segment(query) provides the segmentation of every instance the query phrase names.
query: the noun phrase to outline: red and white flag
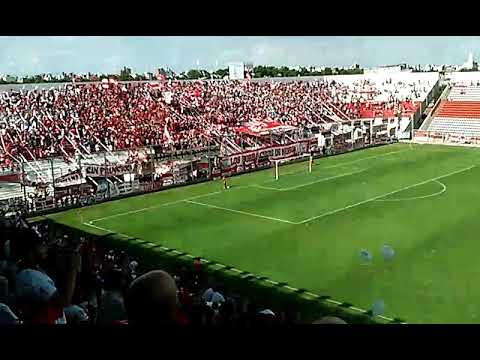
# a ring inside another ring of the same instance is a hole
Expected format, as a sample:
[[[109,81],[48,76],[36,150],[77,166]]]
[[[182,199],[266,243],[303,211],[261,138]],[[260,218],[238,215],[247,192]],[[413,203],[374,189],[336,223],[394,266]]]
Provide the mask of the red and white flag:
[[[164,132],[164,136],[168,139],[168,143],[170,144],[174,143],[173,142],[172,138],[167,128],[167,126],[165,123]]]

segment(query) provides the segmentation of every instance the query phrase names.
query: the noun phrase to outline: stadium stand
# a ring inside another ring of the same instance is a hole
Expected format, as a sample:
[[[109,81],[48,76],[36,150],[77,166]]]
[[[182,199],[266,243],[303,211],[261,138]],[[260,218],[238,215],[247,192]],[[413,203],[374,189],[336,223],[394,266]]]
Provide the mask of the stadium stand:
[[[445,100],[441,100],[433,115],[431,120],[421,129],[427,132],[424,134],[433,133],[437,138],[448,139],[456,139],[457,137],[466,138],[480,138],[480,87],[474,86],[458,86],[452,86]]]
[[[77,85],[70,84],[60,88],[1,93],[0,99],[2,167],[10,167],[15,163],[60,156],[67,162],[73,162],[78,155],[86,156],[99,151],[113,151],[155,144],[179,149],[205,145],[211,141],[222,145],[225,151],[235,152],[239,150],[240,136],[236,130],[247,123],[275,121],[283,125],[298,127],[310,127],[357,119],[411,115],[431,87],[431,82],[406,84],[388,81],[376,84],[368,80],[345,85],[335,81],[285,82],[240,82],[236,81],[202,82],[136,83],[119,84],[113,81],[108,83]],[[259,138],[246,140],[246,145],[261,146]]]
[[[435,117],[427,130],[434,132],[460,135],[468,137],[480,137],[480,120],[476,119],[448,117]]]
[[[475,102],[476,101],[480,101],[480,86],[454,86],[449,93],[448,100],[458,102],[465,101],[469,102],[471,101]]]

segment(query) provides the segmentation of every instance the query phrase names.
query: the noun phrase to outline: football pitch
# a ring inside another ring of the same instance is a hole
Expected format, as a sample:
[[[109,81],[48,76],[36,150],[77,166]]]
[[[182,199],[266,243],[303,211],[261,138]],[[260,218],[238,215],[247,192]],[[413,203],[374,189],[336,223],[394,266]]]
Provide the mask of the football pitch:
[[[325,294],[336,300],[348,302],[367,310],[378,300],[383,300],[385,305],[384,316],[402,318],[409,323],[480,323],[480,288],[477,281],[480,277],[480,219],[480,149],[416,144],[394,144],[315,160],[311,174],[307,162],[282,166],[277,181],[272,169],[230,178],[230,190],[225,190],[219,180],[119,200],[47,216],[52,220],[90,232],[100,234],[111,232],[127,237],[134,237],[224,264],[230,265],[237,269],[268,277],[272,281],[288,283],[291,287],[305,289],[314,294]],[[382,245],[389,245],[396,251],[391,261],[384,261],[381,251]],[[361,250],[367,250],[374,256],[370,263],[365,264],[360,258]]]

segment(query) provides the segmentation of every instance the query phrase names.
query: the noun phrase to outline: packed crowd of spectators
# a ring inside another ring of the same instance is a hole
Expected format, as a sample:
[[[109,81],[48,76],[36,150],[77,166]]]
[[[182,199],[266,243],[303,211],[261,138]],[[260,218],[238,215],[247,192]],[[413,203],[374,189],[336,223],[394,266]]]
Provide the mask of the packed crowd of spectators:
[[[394,116],[399,111],[411,111],[428,89],[429,84],[410,84],[386,82],[377,85],[366,80],[351,84],[343,84],[333,81],[296,81],[288,82],[218,81],[135,83],[119,83],[112,81],[105,83],[71,84],[59,88],[13,91],[0,93],[0,167],[10,167],[18,160],[29,160],[60,156],[71,161],[79,151],[84,153],[119,150],[155,144],[169,148],[184,149],[223,143],[224,138],[230,138],[235,145],[240,143],[236,129],[245,123],[271,120],[300,128],[335,121],[376,116],[388,110],[388,116]]]
[[[173,275],[161,270],[152,270],[143,264],[141,259],[134,258],[127,253],[108,249],[95,237],[78,237],[50,228],[44,223],[30,226],[19,213],[12,217],[0,216],[0,325],[13,324],[140,324],[153,323],[157,324],[242,325],[285,324],[298,322],[298,314],[294,309],[274,310],[227,291],[221,284],[209,278],[200,261],[195,259],[190,267],[181,266]],[[314,323],[346,323],[338,318],[326,317]]]

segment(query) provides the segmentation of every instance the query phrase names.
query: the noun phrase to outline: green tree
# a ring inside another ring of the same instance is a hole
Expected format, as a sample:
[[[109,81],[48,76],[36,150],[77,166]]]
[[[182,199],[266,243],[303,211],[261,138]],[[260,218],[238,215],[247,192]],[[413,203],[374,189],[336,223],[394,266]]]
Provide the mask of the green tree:
[[[130,68],[124,67],[120,72],[120,74],[119,79],[122,81],[129,81],[133,79],[132,75],[131,74],[132,72]]]
[[[229,71],[228,68],[223,68],[225,69],[219,69],[214,72],[213,73],[216,78],[223,79],[224,77],[229,75]]]
[[[189,79],[199,79],[203,77],[204,73],[203,74],[202,70],[191,69],[186,73],[186,77]]]

